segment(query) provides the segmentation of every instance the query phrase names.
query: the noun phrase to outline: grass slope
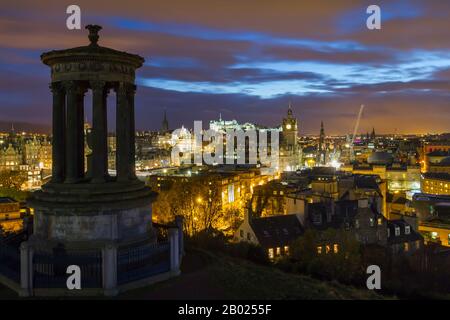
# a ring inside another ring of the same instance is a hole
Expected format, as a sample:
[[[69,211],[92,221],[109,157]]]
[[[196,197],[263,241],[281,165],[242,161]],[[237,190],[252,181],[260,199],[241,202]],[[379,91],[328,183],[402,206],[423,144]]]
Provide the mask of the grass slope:
[[[325,282],[303,275],[288,274],[272,267],[258,265],[248,261],[231,257],[218,253],[194,249],[189,251],[183,260],[182,269],[182,274],[178,277],[147,287],[130,291],[120,295],[114,299],[164,300],[229,299],[233,300],[246,299],[261,299],[266,300],[297,299],[305,300],[328,299],[344,300],[353,299],[383,299],[384,297],[372,291],[357,289],[334,282]],[[18,299],[17,295],[12,291],[0,285],[0,300],[9,299]],[[92,299],[108,299],[106,298],[96,297]]]
[[[384,299],[384,297],[372,291],[357,289],[334,282],[326,282],[314,279],[308,276],[285,273],[273,267],[261,266],[248,261],[202,250],[191,250],[183,262],[182,275],[177,278],[149,287],[128,292],[118,297],[124,299],[226,299],[300,299],[304,300],[323,299]]]

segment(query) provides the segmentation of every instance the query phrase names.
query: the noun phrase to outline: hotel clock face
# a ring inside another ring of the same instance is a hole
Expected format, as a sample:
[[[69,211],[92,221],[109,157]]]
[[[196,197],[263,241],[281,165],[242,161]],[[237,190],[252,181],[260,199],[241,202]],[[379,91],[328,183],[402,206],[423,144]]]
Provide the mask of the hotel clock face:
[[[286,129],[290,130],[292,126],[290,125],[292,124],[287,124],[286,127]]]

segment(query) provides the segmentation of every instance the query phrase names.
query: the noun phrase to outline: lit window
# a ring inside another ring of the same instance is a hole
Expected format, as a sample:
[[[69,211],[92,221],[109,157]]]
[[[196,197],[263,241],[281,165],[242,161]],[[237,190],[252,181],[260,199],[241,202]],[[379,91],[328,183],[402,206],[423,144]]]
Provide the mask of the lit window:
[[[410,226],[406,226],[405,229],[405,234],[410,234]]]
[[[382,218],[378,218],[378,225],[382,225],[383,221],[383,219]]]
[[[289,246],[284,246],[284,252],[287,256],[289,253]]]
[[[274,252],[273,248],[269,248],[271,249],[268,249],[268,253],[269,259],[273,259],[274,257]]]
[[[438,238],[438,233],[436,232],[431,232],[431,237],[434,241],[435,240]]]
[[[355,221],[355,228],[357,228],[358,230],[359,226],[359,221],[357,218]]]
[[[235,199],[234,198],[234,184],[230,184],[229,186],[228,184],[228,201],[229,203],[233,203]]]
[[[340,252],[339,251],[338,244],[334,244],[333,248],[333,252],[336,253]]]
[[[317,247],[317,252],[318,254],[322,254],[322,247],[320,246]]]
[[[405,242],[404,245],[404,251],[408,252],[409,250],[409,243]]]
[[[330,246],[328,245],[326,245],[326,254],[328,254],[331,250]]]
[[[375,224],[375,220],[372,218],[370,218],[369,221],[370,226],[373,227]]]
[[[400,234],[400,228],[399,227],[395,227],[395,236],[399,236]]]
[[[279,256],[281,255],[281,249],[282,248],[278,247],[276,249],[276,255]]]

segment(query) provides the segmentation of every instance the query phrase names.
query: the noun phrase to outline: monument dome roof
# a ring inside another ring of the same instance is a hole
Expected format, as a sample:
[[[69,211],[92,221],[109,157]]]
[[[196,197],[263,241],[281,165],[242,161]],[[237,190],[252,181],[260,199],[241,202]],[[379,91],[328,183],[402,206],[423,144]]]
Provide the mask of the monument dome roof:
[[[57,62],[73,60],[83,60],[83,58],[100,58],[103,60],[119,60],[122,62],[127,62],[132,64],[136,68],[141,67],[145,60],[144,58],[138,55],[129,53],[98,45],[99,36],[98,33],[103,27],[96,25],[89,25],[85,28],[89,30],[89,36],[90,44],[83,46],[60,50],[53,50],[42,54],[41,59],[43,63],[50,66]]]

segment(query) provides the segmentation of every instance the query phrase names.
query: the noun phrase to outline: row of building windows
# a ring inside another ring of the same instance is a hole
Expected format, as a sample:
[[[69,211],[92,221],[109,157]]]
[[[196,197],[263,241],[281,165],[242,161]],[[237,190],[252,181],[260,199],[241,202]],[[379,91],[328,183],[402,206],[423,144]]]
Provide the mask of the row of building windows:
[[[395,227],[394,231],[394,235],[396,236],[400,236],[400,227]],[[409,226],[405,226],[405,235],[409,235],[411,232],[411,227]],[[388,227],[387,231],[388,233],[388,237],[390,237],[390,230]]]
[[[438,232],[431,232],[430,235],[432,240],[440,240]],[[448,234],[447,244],[450,246],[450,234]]]
[[[403,251],[408,252],[410,251],[411,247],[410,243],[409,242],[405,242],[403,245]],[[420,241],[418,240],[414,242],[414,245],[416,250],[420,249]]]
[[[376,225],[375,223],[375,219],[373,218],[369,218],[369,224],[372,228],[373,227]],[[355,228],[360,228],[360,224],[359,219],[355,219]],[[383,220],[382,218],[378,218],[377,221],[378,226],[383,224]]]
[[[332,253],[336,254],[339,252],[339,248],[338,244],[333,244],[333,246],[328,245],[322,246],[318,246],[317,248],[317,252],[318,254],[322,254],[323,253],[328,254],[332,252]]]
[[[282,248],[283,247],[269,248],[268,251],[268,255],[269,259],[273,259],[282,255],[289,255],[289,246],[285,246]]]

